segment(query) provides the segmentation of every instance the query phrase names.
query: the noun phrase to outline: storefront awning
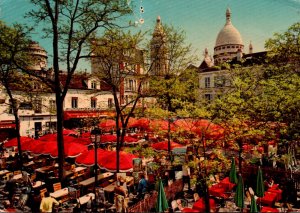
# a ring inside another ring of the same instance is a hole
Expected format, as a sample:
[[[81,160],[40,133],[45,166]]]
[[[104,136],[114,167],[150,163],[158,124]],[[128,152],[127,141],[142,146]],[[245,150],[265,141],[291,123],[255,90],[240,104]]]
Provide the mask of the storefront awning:
[[[16,128],[16,123],[15,125],[14,121],[1,121],[0,124],[0,129],[9,129]]]
[[[110,112],[103,111],[99,112],[95,111],[65,111],[64,114],[64,120],[68,120],[74,118],[72,119],[84,118],[101,118],[105,117],[112,116],[112,113]]]

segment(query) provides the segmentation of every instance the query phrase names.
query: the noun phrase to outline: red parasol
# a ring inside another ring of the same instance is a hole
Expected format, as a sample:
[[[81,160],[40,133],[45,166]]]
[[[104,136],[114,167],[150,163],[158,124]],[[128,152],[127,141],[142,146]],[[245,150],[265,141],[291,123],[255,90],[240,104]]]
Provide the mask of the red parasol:
[[[80,155],[84,152],[87,151],[87,147],[85,145],[74,142],[67,142],[66,144],[65,142],[64,149],[65,157],[69,157],[72,158],[76,157]],[[55,146],[53,146],[49,151],[51,157],[53,158],[57,158],[58,156],[58,152],[57,145]]]
[[[77,132],[73,130],[67,129],[63,129],[63,135],[78,135],[78,132]]]
[[[194,132],[200,136],[205,135],[206,140],[207,139],[211,139],[216,140],[222,138],[224,135],[224,128],[207,120],[202,119],[198,121],[197,122],[195,128],[193,128],[193,132]]]
[[[107,170],[107,171],[116,172],[116,151],[110,151],[106,153],[98,159],[98,162],[100,166],[100,168]],[[133,165],[133,159],[138,157],[130,153],[125,153],[127,152],[120,151],[119,154],[120,159],[119,162],[120,162],[119,169],[120,172],[127,172],[132,171]]]
[[[140,128],[145,130],[149,130],[150,124],[150,119],[146,118],[141,118],[137,120],[136,121],[129,124],[129,128]]]
[[[4,147],[13,147],[18,146],[17,138],[12,138],[14,139],[11,139],[4,143]],[[24,137],[22,136],[20,137],[21,145],[27,141],[32,141],[33,139],[29,137]]]
[[[150,125],[150,130],[155,131],[160,131],[162,130],[167,131],[168,129],[169,122],[166,120],[160,120],[156,119],[158,120],[151,120]],[[175,130],[175,127],[173,123],[171,121],[170,124],[170,130],[173,131]]]
[[[164,142],[160,142],[152,144],[152,148],[156,149],[157,150],[163,150],[168,151],[168,141],[162,141]],[[171,148],[171,150],[175,148],[183,147],[183,145],[176,143],[172,141],[170,142]]]
[[[106,119],[108,120],[104,120],[99,123],[99,126],[102,130],[109,131],[113,129],[116,129],[116,121],[112,119]]]
[[[179,119],[174,122],[174,126],[175,126],[177,131],[183,131],[192,132],[192,130],[197,126],[198,118],[197,120],[191,119]]]
[[[83,132],[81,135],[82,138],[90,138],[91,134],[90,132]]]
[[[101,139],[100,142],[105,144],[106,143],[115,143],[117,140],[117,136],[116,135],[112,135],[104,134],[106,135],[101,135]]]
[[[85,145],[90,145],[92,142],[90,138],[75,138],[70,142],[73,142]]]
[[[125,136],[124,139],[124,143],[130,144],[139,143],[139,139],[129,136]]]
[[[75,163],[79,165],[86,166],[94,166],[95,162],[95,151],[94,149],[83,152],[80,156],[79,156],[76,158]],[[108,152],[110,152],[109,151],[101,149],[98,148],[97,151],[98,160],[100,158]]]
[[[53,141],[47,142],[42,141],[35,146],[31,147],[30,151],[29,149],[28,151],[29,151],[36,155],[48,154],[50,153],[49,150],[50,150],[55,146],[57,146],[57,142],[55,141]]]
[[[45,135],[39,138],[40,141],[43,141],[48,142],[55,141],[56,143],[57,139],[57,134],[49,134]],[[63,136],[64,142],[72,142],[78,138],[76,138],[71,136],[65,135]]]
[[[30,140],[32,141],[27,141],[22,144],[21,147],[23,151],[29,151],[38,144],[42,142],[38,140]]]

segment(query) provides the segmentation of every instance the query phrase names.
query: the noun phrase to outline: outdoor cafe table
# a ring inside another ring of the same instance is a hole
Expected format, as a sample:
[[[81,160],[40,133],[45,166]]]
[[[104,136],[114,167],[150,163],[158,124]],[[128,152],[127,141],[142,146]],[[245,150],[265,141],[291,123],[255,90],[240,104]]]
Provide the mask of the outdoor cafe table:
[[[84,180],[78,183],[78,185],[85,186],[90,186],[88,185],[94,184],[95,180],[95,177],[91,177],[91,178]],[[110,177],[114,175],[114,173],[108,172],[101,174],[98,175],[98,181],[102,180],[102,179]]]
[[[219,197],[223,197],[223,198],[227,197],[227,193],[226,195],[225,193],[227,189],[227,187],[221,184],[216,184],[212,186],[209,189],[209,194],[212,196]]]
[[[219,184],[223,185],[226,189],[228,191],[232,191],[232,190],[236,184],[230,182],[229,177],[225,177],[227,178],[222,179]]]
[[[117,184],[115,183],[117,182],[114,182],[110,184],[103,188],[104,191],[109,193],[113,192]]]
[[[265,206],[263,206],[260,212],[270,212],[274,213],[275,212],[279,212],[279,210],[278,209]]]
[[[276,193],[268,192],[269,191],[265,192],[264,197],[260,198],[257,199],[257,203],[259,203],[264,204],[269,206],[273,206],[274,202],[275,203],[277,196],[277,194]]]
[[[13,179],[17,180],[22,178],[22,173],[16,175],[15,176],[14,174]]]
[[[3,176],[10,172],[9,170],[1,170],[0,172],[0,176]]]
[[[35,189],[38,188],[44,185],[46,183],[41,181],[37,181],[31,186]]]
[[[46,166],[36,169],[37,172],[44,173],[48,173],[46,172],[54,170],[54,166]]]
[[[280,189],[274,189],[270,188],[266,191],[269,192],[277,194],[275,202],[276,201],[280,201],[282,198],[282,190]]]
[[[95,194],[94,193],[90,193],[88,194],[83,196],[79,198],[79,203],[82,205],[87,203],[90,199],[92,196],[92,200],[96,199],[95,198]]]
[[[192,208],[195,210],[198,210],[200,212],[205,212],[205,202],[204,198],[200,198],[199,200],[195,202]],[[209,199],[210,207],[210,208],[214,213],[216,210],[216,205],[214,199]]]
[[[68,195],[69,191],[69,189],[68,188],[65,188],[58,190],[52,193],[50,193],[50,196],[56,199],[57,199],[64,196]]]

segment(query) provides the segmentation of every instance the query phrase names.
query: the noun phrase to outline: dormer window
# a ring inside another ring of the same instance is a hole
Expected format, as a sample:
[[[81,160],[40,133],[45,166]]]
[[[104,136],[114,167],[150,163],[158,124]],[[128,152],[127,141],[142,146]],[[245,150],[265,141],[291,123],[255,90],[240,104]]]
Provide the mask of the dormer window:
[[[93,89],[97,89],[97,82],[96,81],[92,81],[91,84],[91,88]]]

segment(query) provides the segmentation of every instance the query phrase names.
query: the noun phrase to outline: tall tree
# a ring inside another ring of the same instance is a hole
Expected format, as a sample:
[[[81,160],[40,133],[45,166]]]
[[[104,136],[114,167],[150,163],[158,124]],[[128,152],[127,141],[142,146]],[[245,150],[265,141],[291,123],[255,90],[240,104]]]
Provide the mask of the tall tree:
[[[168,150],[170,155],[170,123],[172,122],[172,118],[177,109],[182,109],[186,102],[192,102],[196,100],[196,95],[195,91],[198,86],[197,73],[195,69],[191,69],[191,64],[195,62],[196,58],[192,53],[192,49],[190,44],[186,44],[186,40],[184,31],[175,29],[173,26],[163,25],[160,26],[160,20],[159,18],[150,44],[151,55],[150,59],[151,63],[149,69],[151,72],[150,86],[149,88],[151,96],[155,97],[157,103],[156,107],[158,106],[167,111],[168,127]],[[158,71],[155,69],[163,69]]]
[[[146,86],[147,76],[143,68],[143,51],[137,48],[141,41],[142,35],[141,33],[133,34],[118,30],[108,30],[103,37],[94,39],[91,44],[93,55],[92,63],[95,68],[93,71],[93,75],[97,77],[101,81],[102,87],[105,85],[109,88],[115,102],[113,102],[116,114],[115,117],[116,121],[117,139],[116,149],[117,161],[117,172],[119,172],[119,163],[120,165],[119,153],[124,143],[124,137],[126,133],[129,118],[132,117],[137,106],[141,107],[141,100],[146,94],[147,89]],[[128,95],[124,98],[125,90]]]
[[[15,25],[11,27],[0,21],[0,84],[4,87],[7,94],[9,98],[9,106],[11,109],[15,119],[16,129],[16,137],[17,135],[19,157],[18,162],[21,170],[23,164],[22,155],[22,151],[20,139],[20,125],[18,111],[19,108],[17,99],[13,91],[16,88],[24,88],[30,85],[26,77],[22,74],[20,70],[16,65],[17,64],[25,68],[30,64],[30,60],[27,55],[27,50],[29,43],[29,39],[26,34],[23,28],[19,25]]]
[[[45,37],[51,38],[52,42],[52,50],[54,78],[46,78],[42,75],[38,73],[29,73],[40,79],[50,87],[56,96],[57,126],[57,135],[59,166],[59,176],[63,181],[64,177],[63,167],[65,159],[64,154],[64,147],[62,130],[63,128],[63,103],[69,87],[72,77],[77,68],[79,63],[82,59],[90,57],[90,52],[88,46],[88,40],[96,34],[107,28],[119,27],[119,24],[124,25],[120,18],[131,12],[128,4],[126,0],[75,0],[30,0],[35,7],[27,16],[36,21],[37,24],[43,24],[43,31]],[[66,79],[63,83],[60,76],[62,63],[66,65]]]

